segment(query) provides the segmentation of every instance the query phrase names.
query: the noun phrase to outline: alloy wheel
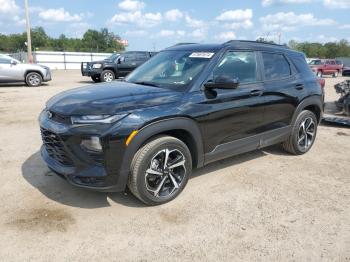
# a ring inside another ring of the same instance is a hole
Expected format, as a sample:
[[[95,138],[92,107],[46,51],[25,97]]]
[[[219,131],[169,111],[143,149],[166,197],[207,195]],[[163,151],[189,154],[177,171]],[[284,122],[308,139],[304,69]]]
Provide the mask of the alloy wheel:
[[[151,160],[145,173],[145,182],[147,191],[155,197],[160,198],[168,197],[176,192],[180,187],[186,175],[186,169],[185,164],[186,160],[184,154],[177,149],[171,150],[167,148],[158,152],[157,152]]]
[[[113,81],[114,77],[112,73],[110,72],[106,72],[103,76],[103,77],[105,81],[105,82],[109,82]]]
[[[28,80],[29,82],[32,86],[36,86],[40,84],[40,79],[38,75],[34,74],[32,75],[30,75]]]
[[[300,125],[298,133],[298,146],[302,151],[306,151],[312,146],[315,136],[316,128],[316,124],[312,118],[311,117],[307,117],[309,118],[304,119]]]

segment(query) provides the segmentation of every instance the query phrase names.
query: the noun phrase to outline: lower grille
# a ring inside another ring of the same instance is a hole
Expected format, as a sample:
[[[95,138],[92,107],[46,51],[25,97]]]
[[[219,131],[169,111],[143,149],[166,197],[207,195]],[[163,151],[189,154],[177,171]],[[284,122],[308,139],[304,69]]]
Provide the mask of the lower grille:
[[[41,128],[41,134],[43,142],[44,145],[49,156],[57,161],[63,165],[69,166],[73,166],[73,162],[71,160],[68,156],[67,152],[65,150],[64,145],[62,141],[59,136],[52,132],[43,128]]]

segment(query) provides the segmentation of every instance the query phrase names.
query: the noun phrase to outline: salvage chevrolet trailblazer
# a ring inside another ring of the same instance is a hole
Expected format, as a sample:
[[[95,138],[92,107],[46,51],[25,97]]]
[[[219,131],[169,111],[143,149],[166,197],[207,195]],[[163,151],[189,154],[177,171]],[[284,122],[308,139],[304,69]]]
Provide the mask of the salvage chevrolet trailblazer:
[[[296,155],[304,154],[311,148],[316,138],[317,128],[323,112],[324,91],[318,80],[308,66],[303,54],[278,45],[238,40],[216,45],[198,44],[179,44],[162,51],[131,73],[122,81],[117,81],[69,90],[59,94],[50,99],[39,117],[43,142],[41,154],[49,168],[75,186],[102,191],[124,191],[127,185],[136,197],[148,205],[162,204],[175,198],[185,187],[193,168],[201,167],[211,162],[245,152],[280,143],[289,152]]]

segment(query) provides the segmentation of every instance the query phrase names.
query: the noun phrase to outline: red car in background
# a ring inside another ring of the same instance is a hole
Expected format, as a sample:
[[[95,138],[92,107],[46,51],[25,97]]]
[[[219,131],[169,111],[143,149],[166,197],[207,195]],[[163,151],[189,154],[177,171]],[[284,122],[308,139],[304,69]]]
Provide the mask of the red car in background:
[[[334,59],[314,59],[309,62],[309,65],[312,70],[318,77],[322,77],[325,75],[331,75],[335,77],[339,76],[342,72],[343,66],[341,62]]]

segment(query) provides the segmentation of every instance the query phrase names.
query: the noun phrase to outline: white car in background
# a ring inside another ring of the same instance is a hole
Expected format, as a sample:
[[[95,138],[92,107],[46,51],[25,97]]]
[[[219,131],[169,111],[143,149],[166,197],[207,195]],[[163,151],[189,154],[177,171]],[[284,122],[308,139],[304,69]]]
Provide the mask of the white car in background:
[[[7,55],[0,55],[0,83],[21,82],[25,82],[28,86],[33,87],[41,86],[42,82],[47,82],[51,80],[51,70],[47,67],[36,64],[26,64],[19,61]]]

